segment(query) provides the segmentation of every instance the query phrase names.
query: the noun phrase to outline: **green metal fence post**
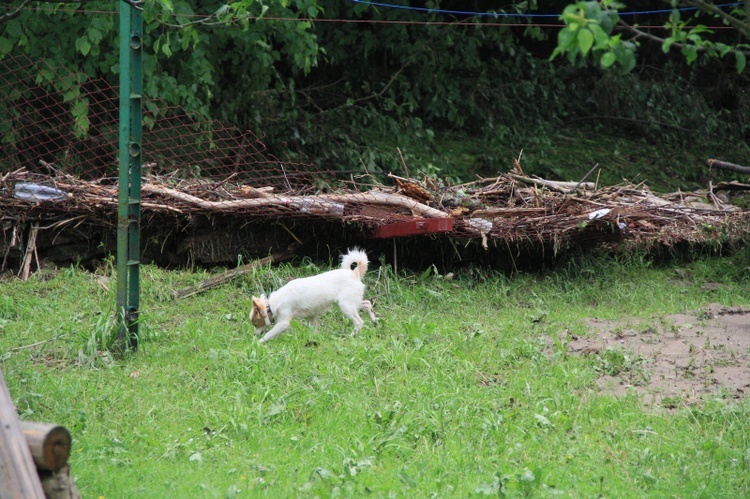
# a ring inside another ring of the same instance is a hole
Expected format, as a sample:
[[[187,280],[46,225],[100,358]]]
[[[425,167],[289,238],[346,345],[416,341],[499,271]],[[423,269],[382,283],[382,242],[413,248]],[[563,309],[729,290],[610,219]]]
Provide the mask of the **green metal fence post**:
[[[142,15],[137,3],[120,0],[120,85],[119,164],[117,254],[117,309],[120,326],[118,332],[118,348],[136,350],[138,345],[138,326],[140,279],[140,252],[142,137]]]

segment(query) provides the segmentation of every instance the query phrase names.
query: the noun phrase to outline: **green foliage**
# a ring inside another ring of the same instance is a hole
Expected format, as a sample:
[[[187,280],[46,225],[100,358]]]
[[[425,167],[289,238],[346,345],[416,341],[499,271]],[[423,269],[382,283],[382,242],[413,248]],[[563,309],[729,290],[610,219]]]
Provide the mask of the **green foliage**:
[[[273,127],[268,137],[272,146],[312,158],[327,169],[363,171],[362,164],[372,173],[403,169],[395,147],[400,147],[411,169],[427,169],[429,164],[445,174],[468,176],[453,160],[434,153],[441,146],[437,136],[454,135],[457,141],[464,136],[474,137],[494,143],[508,142],[527,130],[534,129],[539,132],[554,122],[564,104],[565,89],[548,63],[532,56],[515,33],[504,27],[482,28],[480,18],[471,19],[479,26],[425,25],[424,20],[438,19],[434,15],[387,9],[376,12],[381,23],[318,23],[315,29],[325,56],[325,65],[297,83],[298,93],[306,98],[297,102],[296,115],[287,114],[280,127]],[[365,21],[374,16],[372,9],[360,4],[336,4],[325,8],[326,17]],[[528,36],[543,40],[546,34],[530,29]],[[410,157],[414,151],[433,151],[426,156]]]
[[[623,41],[621,35],[612,35],[613,30],[619,19],[617,13],[618,3],[610,0],[600,2],[596,1],[580,2],[567,6],[560,17],[565,23],[565,27],[558,32],[558,43],[551,56],[551,60],[564,53],[570,62],[584,61],[590,55],[601,68],[606,69],[618,63],[624,72],[629,72],[634,68],[636,63],[635,54],[636,44],[628,41]]]
[[[713,58],[722,58],[731,53],[735,56],[735,65],[737,73],[743,73],[747,61],[744,51],[750,49],[750,43],[737,43],[732,45],[718,41],[713,41],[707,37],[715,33],[703,24],[695,24],[694,19],[682,20],[680,11],[675,9],[671,13],[669,21],[665,25],[671,34],[662,41],[662,49],[666,54],[672,46],[681,46],[681,52],[688,64],[694,63],[702,52]]]
[[[746,46],[724,32],[709,33],[706,20],[682,19],[676,10],[668,20],[669,36],[649,51],[646,41],[638,48],[629,33],[616,31],[621,5],[613,1],[545,4],[543,9],[538,2],[512,2],[502,8],[519,13],[560,8],[566,25],[563,29],[515,28],[493,25],[484,17],[461,19],[445,15],[331,0],[235,1],[162,0],[144,3],[144,86],[147,127],[164,112],[156,102],[257,132],[275,156],[316,163],[320,169],[340,171],[343,177],[366,172],[375,175],[405,168],[454,181],[506,169],[521,150],[541,168],[534,173],[569,174],[561,163],[574,161],[568,146],[555,138],[579,134],[573,127],[610,137],[620,135],[673,149],[710,139],[715,149],[724,150],[727,143],[743,144],[750,131],[750,96],[744,76],[728,73],[717,62],[731,63],[733,72],[744,69]],[[0,59],[22,52],[40,63],[37,83],[61,102],[72,116],[65,124],[76,137],[85,137],[92,127],[89,115],[96,106],[84,89],[87,80],[102,76],[115,85],[118,77],[118,14],[110,1],[93,0],[80,5],[62,3],[52,8],[25,10],[0,24]],[[0,110],[3,143],[16,142],[11,125],[19,111],[5,107]],[[660,52],[679,48],[693,64],[683,71]],[[682,164],[670,166],[698,179],[703,168]],[[17,98],[18,89],[11,84],[0,88],[2,98]],[[742,20],[743,9],[734,9],[730,15]],[[644,168],[661,159],[643,158]],[[72,69],[72,78],[53,68]],[[608,158],[596,158],[619,162],[613,150]]]
[[[603,69],[609,68],[617,62],[625,73],[635,69],[637,44],[629,41],[622,41],[622,34],[612,35],[614,25],[650,41],[659,42],[664,53],[669,52],[672,47],[678,47],[687,64],[693,64],[702,53],[709,58],[722,58],[730,54],[734,56],[736,73],[742,73],[746,65],[746,55],[750,46],[750,29],[747,25],[747,10],[736,8],[727,11],[717,7],[713,3],[672,1],[672,12],[664,27],[670,35],[663,38],[640,31],[637,27],[621,22],[617,11],[625,6],[614,0],[576,2],[567,6],[561,16],[566,26],[559,32],[557,45],[550,58],[565,54],[571,63],[586,60],[589,55]],[[742,40],[731,37],[724,41],[697,19],[702,15],[735,27]],[[679,7],[697,7],[696,15],[685,21]]]
[[[306,74],[316,65],[319,48],[310,23],[303,20],[318,15],[321,9],[315,0],[300,0],[264,3],[252,0],[244,0],[231,3],[160,0],[143,4],[145,95],[156,96],[172,105],[180,105],[190,112],[208,116],[212,102],[238,93],[238,83],[247,95],[274,87],[285,90],[289,82],[276,66],[282,61],[292,73]],[[74,95],[64,97],[71,102],[78,133],[86,134],[86,101],[77,89],[88,78],[104,75],[113,81],[118,73],[118,51],[111,48],[119,46],[119,23],[111,2],[95,0],[85,3],[86,15],[78,13],[78,4],[59,4],[55,9],[21,10],[18,16],[0,25],[0,59],[18,49],[34,61],[46,61],[47,66],[65,68],[85,76],[72,86]],[[61,86],[65,83],[52,76],[39,83]],[[265,16],[287,18],[295,22],[264,22]]]

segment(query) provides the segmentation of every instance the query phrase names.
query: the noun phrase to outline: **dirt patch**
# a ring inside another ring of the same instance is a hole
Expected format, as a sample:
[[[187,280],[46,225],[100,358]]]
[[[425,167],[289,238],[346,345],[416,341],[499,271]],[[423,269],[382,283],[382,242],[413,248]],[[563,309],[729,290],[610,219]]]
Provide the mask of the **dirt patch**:
[[[588,337],[572,337],[568,343],[568,351],[574,354],[596,356],[597,366],[601,373],[598,383],[601,392],[620,396],[632,390],[641,395],[645,403],[658,403],[668,407],[673,407],[711,396],[739,399],[750,393],[750,309],[725,307],[711,304],[707,309],[690,314],[678,314],[644,320],[629,320],[612,321],[589,319],[587,323],[593,334]]]

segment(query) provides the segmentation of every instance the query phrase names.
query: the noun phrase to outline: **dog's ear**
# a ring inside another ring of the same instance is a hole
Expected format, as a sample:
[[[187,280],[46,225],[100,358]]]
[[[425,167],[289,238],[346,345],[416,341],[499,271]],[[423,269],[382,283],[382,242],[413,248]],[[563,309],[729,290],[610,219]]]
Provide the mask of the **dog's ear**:
[[[252,301],[253,311],[261,317],[265,316],[265,304],[264,295],[261,296],[263,297],[259,298],[252,296]]]
[[[256,330],[256,334],[259,334],[268,322],[268,316],[266,308],[266,303],[262,301],[264,297],[258,298],[254,296],[252,298],[252,310],[250,316],[251,323],[252,323]]]

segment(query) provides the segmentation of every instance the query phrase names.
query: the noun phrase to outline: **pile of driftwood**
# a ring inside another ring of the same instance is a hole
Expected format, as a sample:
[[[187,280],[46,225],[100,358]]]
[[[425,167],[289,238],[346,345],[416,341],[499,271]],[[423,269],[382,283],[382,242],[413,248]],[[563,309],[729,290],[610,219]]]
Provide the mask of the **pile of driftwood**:
[[[513,170],[492,178],[481,178],[459,185],[446,185],[431,177],[416,179],[389,175],[389,186],[365,176],[337,191],[315,193],[277,192],[271,187],[245,182],[236,177],[217,180],[148,176],[143,179],[141,204],[146,224],[149,215],[165,214],[182,219],[198,216],[234,216],[259,222],[290,219],[333,220],[359,224],[369,229],[430,219],[449,220],[440,230],[447,237],[480,239],[484,247],[499,243],[526,241],[551,245],[556,250],[574,243],[620,245],[643,247],[681,243],[730,242],[741,238],[748,230],[748,218],[743,211],[729,203],[728,192],[750,189],[750,185],[733,182],[717,184],[702,192],[656,195],[644,184],[629,183],[599,188],[592,182],[562,182],[546,180],[525,174],[516,160]],[[117,187],[111,180],[85,181],[62,173],[43,177],[20,170],[0,176],[0,206],[5,248],[10,248],[18,224],[33,223],[62,226],[85,222],[112,226],[116,223]]]

